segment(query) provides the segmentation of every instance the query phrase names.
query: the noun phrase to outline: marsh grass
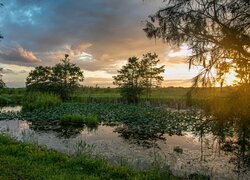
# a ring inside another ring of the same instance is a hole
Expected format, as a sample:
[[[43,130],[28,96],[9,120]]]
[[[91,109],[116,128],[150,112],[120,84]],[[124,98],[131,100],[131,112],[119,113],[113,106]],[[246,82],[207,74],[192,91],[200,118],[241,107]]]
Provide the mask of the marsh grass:
[[[70,122],[79,123],[83,123],[84,121],[84,116],[83,116],[79,114],[76,113],[72,114],[65,114],[61,115],[59,119],[61,120],[59,121],[66,122]]]
[[[26,111],[31,111],[38,108],[42,108],[44,109],[56,106],[59,106],[61,104],[61,100],[57,95],[45,93],[36,92],[32,92],[32,93],[27,94],[24,99],[23,106],[23,110]]]
[[[74,114],[65,114],[61,115],[59,119],[61,119],[59,120],[65,123],[77,123],[75,124],[81,123],[87,125],[89,127],[94,127],[98,126],[98,125],[100,121],[96,115],[89,113],[85,116],[77,113],[72,113]]]
[[[91,145],[82,140],[80,140],[77,142],[76,143],[73,148],[74,148],[75,154],[75,156],[79,156],[83,155],[92,156],[94,157],[94,150],[95,146],[93,144]]]
[[[99,123],[100,121],[96,115],[90,113],[88,114],[87,115],[84,119],[84,122],[87,126],[92,127],[96,127]]]

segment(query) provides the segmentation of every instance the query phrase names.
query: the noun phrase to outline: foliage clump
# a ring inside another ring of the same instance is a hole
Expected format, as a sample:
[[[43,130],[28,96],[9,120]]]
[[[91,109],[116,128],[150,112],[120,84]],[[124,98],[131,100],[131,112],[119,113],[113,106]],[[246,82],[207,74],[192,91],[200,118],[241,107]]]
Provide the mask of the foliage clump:
[[[128,60],[127,64],[123,66],[119,71],[118,69],[118,75],[113,77],[114,78],[114,82],[113,83],[119,87],[120,87],[121,93],[122,98],[128,103],[138,103],[140,96],[145,92],[147,93],[147,97],[149,97],[151,92],[151,89],[160,85],[163,80],[163,76],[159,75],[164,72],[164,66],[156,67],[159,62],[158,56],[154,53],[154,54],[149,53],[145,55],[144,54],[142,59],[140,60],[136,57],[130,57]]]
[[[0,74],[0,89],[3,89],[5,86],[6,88],[6,86],[3,80],[2,79],[2,74]],[[3,68],[0,68],[0,72],[4,71],[3,70]],[[1,36],[0,34],[0,38],[1,40]]]
[[[57,94],[64,100],[69,99],[69,95],[80,86],[80,81],[81,83],[84,79],[83,73],[80,68],[81,67],[76,66],[76,64],[71,63],[69,59],[67,58],[70,57],[66,54],[64,60],[63,58],[62,63],[59,63],[52,67],[47,67],[39,66],[34,69],[36,70],[31,71],[28,76],[26,82],[26,86],[28,91],[33,91],[48,92],[52,93]]]

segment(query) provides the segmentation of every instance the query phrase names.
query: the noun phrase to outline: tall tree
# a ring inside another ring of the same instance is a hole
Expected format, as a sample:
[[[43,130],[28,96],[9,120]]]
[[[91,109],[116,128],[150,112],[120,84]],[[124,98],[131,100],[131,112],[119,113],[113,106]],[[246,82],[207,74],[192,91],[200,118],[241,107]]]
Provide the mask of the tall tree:
[[[160,38],[173,45],[181,46],[184,42],[192,50],[192,54],[189,59],[189,65],[201,65],[203,69],[194,79],[194,87],[198,86],[201,82],[202,86],[215,85],[216,79],[212,72],[213,69],[217,70],[217,78],[220,83],[224,83],[224,74],[233,69],[237,74],[239,86],[235,94],[226,98],[217,98],[211,102],[208,109],[212,119],[218,126],[228,130],[226,126],[231,125],[230,129],[234,129],[238,136],[238,145],[240,149],[241,156],[240,161],[249,163],[250,135],[250,112],[250,61],[250,0],[165,0],[167,6],[163,8],[153,15],[149,19],[144,30],[149,38]]]
[[[131,57],[128,59],[128,63],[125,65],[119,70],[118,71],[119,74],[117,76],[113,76],[114,80],[114,85],[118,85],[121,89],[121,94],[123,99],[127,101],[129,103],[138,103],[139,97],[142,93],[143,89],[142,81],[140,72],[140,65],[139,58],[135,57]]]
[[[118,75],[113,77],[114,79],[114,84],[119,86],[121,89],[121,94],[124,100],[125,100],[129,103],[138,103],[140,95],[141,95],[146,91],[147,94],[149,98],[149,96],[152,88],[160,85],[163,80],[163,76],[159,75],[164,72],[164,66],[156,67],[159,62],[158,56],[154,53],[149,53],[145,55],[144,54],[142,59],[140,60],[136,57],[132,57],[128,59],[128,63],[121,68],[121,70],[118,70]]]
[[[143,85],[145,86],[148,100],[151,95],[151,92],[152,88],[159,86],[163,80],[163,76],[160,74],[165,71],[164,67],[166,67],[163,65],[159,67],[157,67],[158,63],[159,63],[160,59],[158,59],[158,55],[155,53],[148,53],[144,55],[141,61],[141,73],[143,81]]]
[[[6,87],[6,86],[3,80],[2,79],[2,74],[0,74],[0,90],[1,89],[5,87]],[[0,73],[3,71],[3,68],[0,68]]]
[[[50,92],[55,93],[60,95],[63,100],[68,99],[70,93],[80,86],[80,81],[81,83],[84,79],[83,73],[80,68],[81,67],[76,66],[76,64],[71,63],[69,59],[67,53],[62,61],[62,63],[59,63],[52,67],[47,67],[39,66],[34,69],[36,70],[31,71],[28,77],[27,78],[26,84],[28,92],[29,91],[35,91]]]
[[[241,83],[250,83],[249,66],[250,68],[250,1],[246,0],[175,0],[165,0],[167,6],[150,17],[146,24],[144,30],[149,38],[160,38],[173,45],[181,46],[185,42],[191,50],[193,55],[189,59],[189,65],[201,65],[204,69],[194,79],[194,84],[195,86],[201,83],[205,86],[214,84],[215,80],[211,71],[214,68],[223,62],[228,64],[232,68],[237,70],[236,72],[241,78]]]

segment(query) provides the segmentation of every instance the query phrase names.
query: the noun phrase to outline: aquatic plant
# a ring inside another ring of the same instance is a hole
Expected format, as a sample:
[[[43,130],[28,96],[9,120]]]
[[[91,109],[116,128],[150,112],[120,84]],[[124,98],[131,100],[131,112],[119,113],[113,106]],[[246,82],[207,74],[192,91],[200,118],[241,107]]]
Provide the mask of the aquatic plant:
[[[84,116],[83,116],[79,114],[75,113],[76,114],[65,114],[61,115],[59,119],[63,122],[68,122],[83,123],[84,121]]]
[[[99,120],[97,116],[93,114],[89,113],[85,116],[77,113],[72,113],[74,114],[64,114],[59,117],[60,120],[65,123],[82,123],[88,126],[89,127],[94,127],[98,125],[99,124]]]
[[[99,120],[97,116],[93,114],[89,113],[90,114],[86,114],[88,115],[84,117],[84,122],[87,126],[92,127],[94,127],[98,125],[99,124]]]
[[[94,155],[94,150],[95,146],[93,144],[91,145],[82,140],[79,140],[79,141],[75,143],[74,147],[75,155],[78,156],[85,155],[90,156]]]
[[[43,109],[52,107],[57,106],[61,104],[61,100],[57,95],[45,93],[35,92],[34,92],[26,95],[22,105],[23,105],[23,111],[31,111],[36,109],[41,108]]]

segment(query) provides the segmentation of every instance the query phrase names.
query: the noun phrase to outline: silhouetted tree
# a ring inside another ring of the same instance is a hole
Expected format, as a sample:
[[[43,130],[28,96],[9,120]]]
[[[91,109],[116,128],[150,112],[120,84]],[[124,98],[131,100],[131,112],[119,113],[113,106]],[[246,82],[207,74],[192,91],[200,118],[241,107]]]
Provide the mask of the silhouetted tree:
[[[1,89],[5,87],[6,87],[6,86],[2,79],[2,74],[0,74],[0,90]],[[3,71],[3,68],[0,68],[0,73]]]
[[[128,59],[128,63],[127,64],[123,66],[121,70],[118,70],[118,75],[113,77],[114,79],[114,84],[117,85],[121,88],[121,92],[122,98],[128,102],[129,103],[138,103],[139,96],[142,94],[143,88],[140,71],[140,63],[138,58],[136,57],[132,57]]]
[[[151,90],[151,88],[160,85],[163,80],[163,77],[159,74],[163,72],[164,72],[164,66],[158,67],[156,67],[158,62],[159,62],[158,56],[154,53],[154,54],[149,53],[145,55],[143,55],[143,60],[140,60],[136,57],[132,57],[128,59],[128,63],[127,64],[123,66],[121,70],[118,70],[118,75],[113,77],[114,79],[114,84],[119,86],[121,89],[121,94],[124,100],[125,100],[129,103],[138,103],[140,95],[142,95],[145,90],[146,90],[148,97]]]
[[[66,53],[64,60],[63,58],[62,63],[56,64],[55,66],[51,67],[47,67],[39,66],[35,68],[36,69],[30,72],[26,82],[27,90],[30,91],[34,91],[51,92],[60,95],[63,100],[68,99],[70,93],[80,86],[80,81],[81,83],[84,79],[83,73],[79,67],[74,64],[72,64],[68,58],[69,57]]]
[[[226,77],[226,73],[227,75],[230,71],[231,65],[225,62],[221,62],[223,63],[219,63],[216,67],[217,71],[217,77],[216,81],[219,82],[221,90],[222,92],[222,88],[224,84]]]
[[[215,79],[211,71],[212,69],[220,66],[220,63],[228,64],[235,69],[241,79],[242,83],[249,83],[250,81],[250,34],[250,1],[246,0],[189,0],[185,1],[181,0],[165,0],[167,6],[158,11],[155,15],[150,16],[150,18],[147,22],[144,30],[149,38],[160,38],[173,45],[181,46],[184,42],[192,51],[192,55],[189,59],[189,65],[199,65],[203,66],[203,70],[194,79],[194,85],[196,86],[201,82],[203,86],[214,85]]]
[[[147,97],[148,99],[150,97],[152,88],[157,87],[161,84],[163,80],[163,76],[161,75],[160,74],[164,72],[164,65],[159,67],[157,67],[158,62],[159,64],[160,59],[158,59],[158,55],[155,53],[148,53],[144,55],[141,61],[141,73],[143,84],[143,85],[146,89]]]
[[[235,70],[239,79],[239,86],[236,92],[235,92],[227,98],[222,98],[216,97],[209,106],[209,116],[219,129],[218,131],[221,132],[222,128],[228,133],[228,129],[233,129],[235,133],[239,134],[237,144],[240,145],[240,151],[243,161],[249,163],[250,159],[250,140],[249,142],[250,134],[250,82],[250,0],[166,0],[167,6],[151,16],[144,30],[149,38],[160,38],[169,44],[179,46],[184,43],[192,50],[192,54],[189,58],[189,66],[198,65],[204,68],[194,79],[194,87],[198,86],[200,83],[204,86],[211,86],[215,84],[216,80],[212,72],[213,69],[217,70],[217,79],[223,86],[225,75],[231,69]],[[223,139],[226,136],[220,135]],[[229,124],[230,128],[226,128]]]

